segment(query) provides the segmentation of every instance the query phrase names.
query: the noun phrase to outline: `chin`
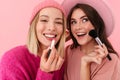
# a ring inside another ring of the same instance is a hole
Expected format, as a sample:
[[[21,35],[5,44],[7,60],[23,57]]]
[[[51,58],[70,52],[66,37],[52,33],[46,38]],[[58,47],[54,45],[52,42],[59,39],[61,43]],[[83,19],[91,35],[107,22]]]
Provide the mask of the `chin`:
[[[82,45],[86,45],[88,43],[84,41],[79,41],[78,44],[82,46]]]

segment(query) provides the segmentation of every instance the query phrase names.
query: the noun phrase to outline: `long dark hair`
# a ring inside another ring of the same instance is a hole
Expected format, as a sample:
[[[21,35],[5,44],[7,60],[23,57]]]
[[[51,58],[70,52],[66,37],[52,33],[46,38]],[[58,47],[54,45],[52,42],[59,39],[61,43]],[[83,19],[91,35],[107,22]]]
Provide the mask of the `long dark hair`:
[[[113,53],[117,54],[117,53],[113,48],[111,44],[108,40],[107,38],[105,25],[103,20],[96,10],[92,7],[87,4],[79,4],[79,3],[75,5],[71,10],[67,18],[67,27],[70,32],[70,35],[73,41],[73,46],[72,44],[71,49],[75,48],[80,45],[78,43],[77,41],[74,37],[71,31],[71,18],[73,11],[77,9],[81,9],[87,16],[90,21],[94,27],[96,31],[98,36],[105,45],[107,46],[109,53]]]

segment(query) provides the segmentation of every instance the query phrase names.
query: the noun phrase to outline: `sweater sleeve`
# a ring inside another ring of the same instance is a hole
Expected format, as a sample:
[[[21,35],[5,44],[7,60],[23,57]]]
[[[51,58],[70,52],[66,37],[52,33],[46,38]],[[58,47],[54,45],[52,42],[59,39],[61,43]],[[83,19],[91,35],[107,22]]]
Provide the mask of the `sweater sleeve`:
[[[23,60],[24,63],[21,63],[18,58],[17,56],[16,58],[16,53],[17,55],[16,51],[15,53],[12,51],[8,51],[10,52],[5,53],[2,58],[0,62],[0,80],[33,80],[34,79],[35,80],[35,78],[33,76],[35,75],[33,71],[33,75],[30,76],[29,70],[30,71],[28,68],[30,67],[25,68],[27,67],[22,67],[25,66],[26,63],[24,59]],[[40,70],[38,70],[36,76],[36,80],[49,80],[53,80],[53,74],[51,73],[47,73]],[[20,58],[20,55],[19,56]]]
[[[52,73],[48,73],[44,72],[39,69],[39,62],[40,62],[38,58],[35,57],[29,53],[25,50],[24,51],[24,47],[20,47],[13,49],[5,53],[2,57],[0,63],[0,80],[62,80],[61,77],[63,73],[63,69],[62,68],[59,70]]]
[[[64,75],[65,63],[64,63],[61,68],[60,70],[55,71],[52,73],[50,73],[44,72],[39,69],[38,70],[36,78],[36,80],[64,80],[63,77],[64,79]]]
[[[38,68],[37,77],[36,75],[36,80],[53,80],[53,77],[54,73],[50,73],[44,72],[39,69]]]
[[[99,65],[98,66],[95,70],[94,73],[95,71],[93,78],[92,76],[91,80],[120,80],[120,75],[119,77],[120,73],[120,61],[118,57],[114,54],[110,53],[112,54],[110,55],[112,58],[112,60],[110,61],[106,58],[104,62],[103,60],[103,64]]]

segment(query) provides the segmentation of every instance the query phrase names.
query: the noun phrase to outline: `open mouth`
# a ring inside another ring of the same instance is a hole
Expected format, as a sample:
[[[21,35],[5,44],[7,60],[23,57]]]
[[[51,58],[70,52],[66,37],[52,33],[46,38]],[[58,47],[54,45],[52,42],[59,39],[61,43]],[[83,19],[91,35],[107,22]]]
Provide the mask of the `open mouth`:
[[[86,35],[87,33],[80,32],[78,33],[77,34],[78,37],[82,37]]]
[[[57,34],[48,34],[44,33],[43,35],[47,38],[56,38]]]

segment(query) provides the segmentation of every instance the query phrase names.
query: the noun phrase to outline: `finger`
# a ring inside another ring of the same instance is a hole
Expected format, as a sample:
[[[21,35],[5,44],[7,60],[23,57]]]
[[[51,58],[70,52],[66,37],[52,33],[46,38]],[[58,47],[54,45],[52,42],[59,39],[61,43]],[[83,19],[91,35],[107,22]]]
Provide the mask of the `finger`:
[[[54,46],[51,50],[51,52],[48,58],[47,63],[50,64],[53,62],[56,56],[56,50]]]
[[[95,50],[99,50],[103,52],[104,54],[105,52],[105,50],[102,46],[98,45],[100,46],[95,46]]]
[[[47,54],[49,50],[49,48],[48,48],[44,50],[41,56],[41,59],[47,61]]]
[[[93,60],[92,61],[98,64],[101,64],[102,60],[101,58],[95,57],[91,59]]]
[[[102,58],[97,58],[97,64],[101,64],[102,60]]]
[[[105,45],[104,43],[103,46],[103,47],[107,56],[108,53],[108,50],[106,46]]]
[[[96,46],[95,45],[95,49],[102,49],[100,50],[104,51],[104,48],[100,45]]]
[[[92,57],[97,55],[96,52],[93,51],[88,54],[87,55]]]
[[[104,58],[106,56],[105,52],[101,51],[103,50],[98,49],[94,51],[96,52],[96,54],[97,52],[99,57]]]
[[[56,65],[58,61],[58,56],[57,54],[54,60],[51,64],[51,67],[52,71],[58,70],[56,68]]]
[[[58,63],[57,61],[56,68],[59,69],[60,69],[64,61],[64,59],[59,56]]]

